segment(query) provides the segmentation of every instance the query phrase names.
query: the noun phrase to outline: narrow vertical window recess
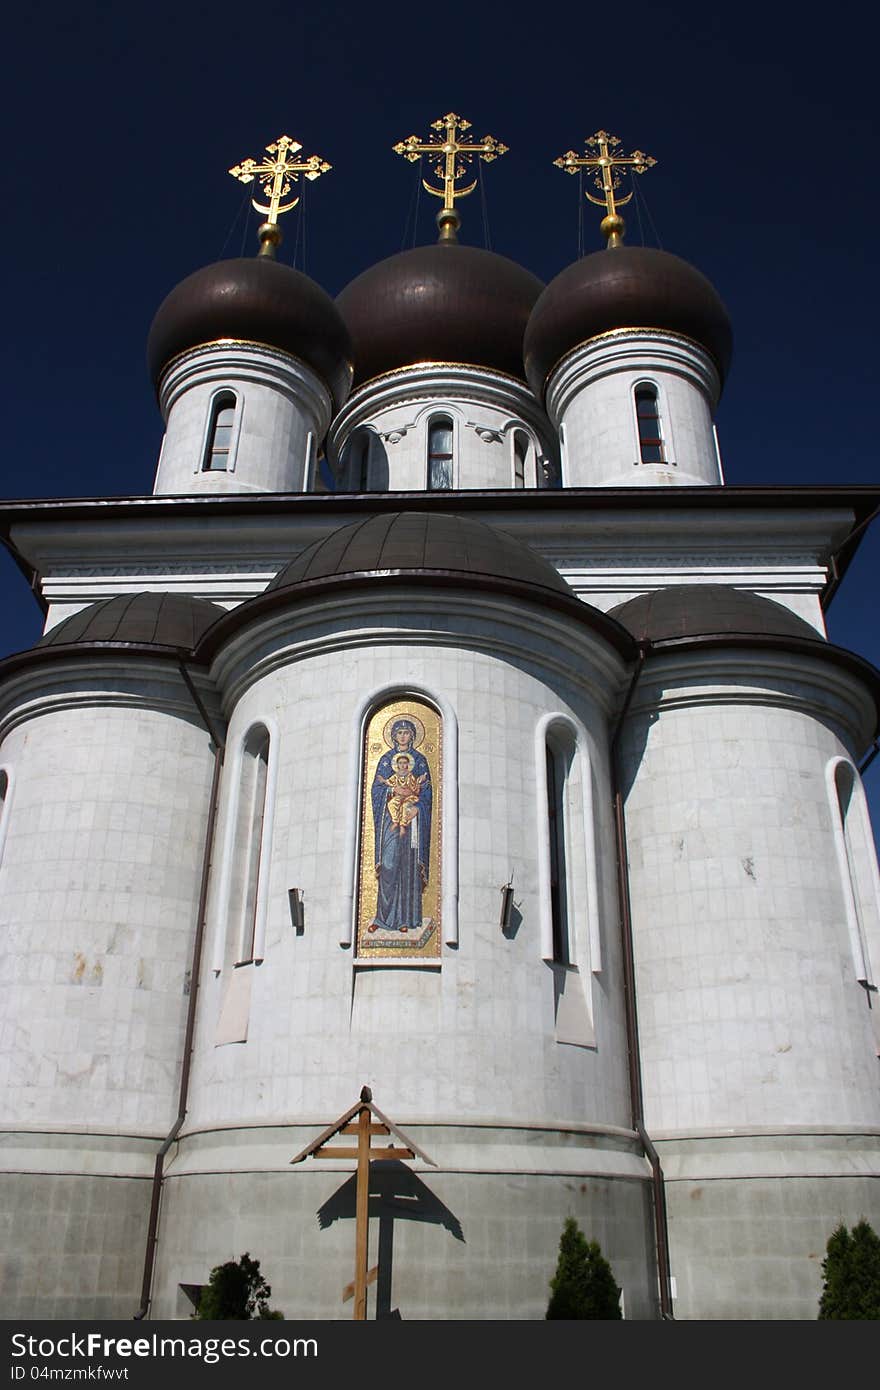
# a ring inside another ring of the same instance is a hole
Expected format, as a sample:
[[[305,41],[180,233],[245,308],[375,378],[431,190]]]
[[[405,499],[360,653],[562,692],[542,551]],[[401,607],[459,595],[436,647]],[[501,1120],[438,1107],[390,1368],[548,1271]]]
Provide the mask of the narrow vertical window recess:
[[[514,488],[522,490],[525,486],[526,463],[528,452],[528,438],[522,431],[516,430],[513,437],[513,468]]]
[[[453,483],[453,421],[447,417],[433,417],[429,423],[428,430],[428,458],[427,479],[428,491],[451,490]]]
[[[9,776],[5,769],[0,768],[0,862],[2,862],[2,857],[6,831],[6,824],[8,808],[9,786]]]
[[[640,456],[640,463],[645,464],[666,462],[657,391],[656,387],[643,383],[635,388],[635,398]]]
[[[581,747],[577,731],[565,717],[540,722],[536,734],[537,777],[540,788],[538,838],[538,868],[541,896],[541,953],[553,975],[554,1027],[556,1042],[581,1047],[595,1047],[595,1031],[592,1002],[592,970],[600,968],[590,772],[587,750]]]
[[[211,418],[203,467],[203,471],[229,471],[236,406],[236,398],[231,392],[224,392],[215,398],[212,405]]]
[[[880,926],[880,884],[873,847],[873,840],[863,788],[855,770],[849,762],[841,759],[830,765],[833,798],[832,810],[836,812],[836,842],[844,900],[857,980],[864,990],[878,1052],[880,1056],[880,999],[872,963],[872,937],[875,943]]]
[[[355,439],[354,454],[354,490],[362,493],[370,490],[370,468],[371,438],[369,432],[365,432]]]
[[[549,740],[546,747],[547,789],[547,805],[550,851],[550,886],[554,964],[567,965],[571,964],[569,942],[568,915],[568,891],[566,865],[566,833],[564,795],[566,770],[564,753]]]
[[[236,965],[252,963],[255,958],[257,911],[261,880],[269,748],[269,733],[263,725],[257,725],[249,732],[243,747],[234,853],[235,859],[232,888],[232,904],[239,926]]]

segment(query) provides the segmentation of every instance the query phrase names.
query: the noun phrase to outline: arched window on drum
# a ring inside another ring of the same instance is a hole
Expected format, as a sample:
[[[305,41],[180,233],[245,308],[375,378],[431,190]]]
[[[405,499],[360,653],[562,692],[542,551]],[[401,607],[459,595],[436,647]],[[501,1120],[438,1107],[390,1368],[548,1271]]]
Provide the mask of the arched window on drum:
[[[203,471],[231,471],[233,458],[233,440],[237,403],[235,394],[230,391],[223,391],[216,395],[212,403],[207,439],[203,460]]]
[[[640,458],[639,463],[646,464],[667,462],[666,458],[657,387],[649,383],[641,383],[635,389],[634,394]]]
[[[434,416],[428,422],[427,489],[432,491],[447,490],[453,488],[454,459],[454,427],[452,419],[446,416]]]

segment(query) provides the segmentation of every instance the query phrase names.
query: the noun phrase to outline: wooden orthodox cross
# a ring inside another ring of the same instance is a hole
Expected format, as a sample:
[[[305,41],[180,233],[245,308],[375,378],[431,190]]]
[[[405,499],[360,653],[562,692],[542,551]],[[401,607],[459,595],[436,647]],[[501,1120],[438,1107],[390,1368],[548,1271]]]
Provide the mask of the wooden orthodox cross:
[[[369,1268],[368,1252],[370,1165],[371,1160],[411,1160],[417,1156],[434,1167],[434,1162],[423,1152],[373,1104],[370,1088],[364,1086],[358,1103],[339,1118],[290,1162],[295,1165],[310,1156],[321,1159],[356,1159],[356,1230],[355,1279],[343,1290],[343,1302],[354,1297],[354,1320],[366,1320],[367,1287],[377,1278],[379,1265]],[[373,1136],[388,1138],[393,1134],[401,1141],[401,1147],[395,1147],[392,1143],[376,1148],[371,1147]],[[357,1137],[357,1145],[339,1146],[329,1144],[338,1135]]]
[[[509,151],[508,147],[487,134],[480,142],[464,143],[457,137],[472,127],[470,122],[451,112],[444,117],[432,123],[430,128],[444,133],[440,139],[422,141],[415,134],[392,146],[393,150],[412,163],[424,155],[432,157],[434,176],[443,182],[439,189],[423,179],[423,187],[431,194],[443,199],[443,207],[437,218],[443,239],[454,240],[460,220],[455,210],[455,200],[471,193],[477,186],[476,180],[465,186],[456,187],[457,182],[466,175],[475,154],[488,163]]]
[[[595,170],[594,184],[601,191],[602,197],[595,197],[588,191],[584,194],[591,203],[606,207],[606,215],[601,225],[610,247],[620,245],[625,227],[617,209],[632,200],[632,192],[622,197],[614,196],[621,183],[620,170],[628,167],[641,174],[657,163],[655,159],[638,149],[628,156],[616,151],[622,142],[615,136],[601,129],[585,141],[587,149],[583,157],[570,150],[554,161],[554,165],[573,175],[583,169]],[[597,152],[592,154],[588,152],[590,148]]]
[[[250,157],[229,169],[228,173],[244,184],[259,179],[264,194],[269,200],[268,207],[252,200],[254,209],[267,215],[267,220],[260,229],[261,254],[271,256],[281,240],[281,232],[277,225],[278,216],[293,209],[299,201],[299,196],[283,204],[282,199],[287,198],[300,174],[313,181],[333,167],[316,154],[298,162],[295,157],[303,146],[287,135],[283,135],[264,148],[271,159],[258,163]]]

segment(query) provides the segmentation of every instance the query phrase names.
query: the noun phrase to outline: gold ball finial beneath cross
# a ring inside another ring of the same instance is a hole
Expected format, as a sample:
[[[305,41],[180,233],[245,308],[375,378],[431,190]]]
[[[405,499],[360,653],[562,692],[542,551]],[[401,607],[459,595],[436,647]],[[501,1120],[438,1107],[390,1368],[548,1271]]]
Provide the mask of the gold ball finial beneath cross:
[[[228,170],[229,174],[246,185],[258,178],[264,195],[269,199],[268,206],[252,200],[253,209],[267,214],[267,220],[259,227],[260,256],[273,257],[282,239],[282,230],[277,224],[278,216],[293,209],[299,202],[298,196],[287,202],[281,202],[288,197],[300,175],[313,182],[333,167],[319,156],[314,155],[298,161],[295,157],[303,146],[287,135],[283,135],[264,148],[271,158],[259,164],[250,157]]]
[[[603,130],[599,130],[585,141],[585,156],[578,156],[572,149],[552,162],[571,175],[585,169],[595,170],[594,184],[603,196],[597,197],[585,190],[585,197],[593,203],[606,208],[606,215],[599,226],[610,250],[622,244],[625,227],[624,219],[619,215],[618,208],[627,204],[633,196],[633,192],[617,198],[616,191],[621,185],[620,169],[628,168],[640,175],[657,164],[655,159],[638,149],[628,156],[617,152],[621,142],[617,137]]]
[[[431,129],[438,131],[440,139],[421,141],[413,134],[391,148],[412,163],[426,155],[432,158],[434,176],[442,182],[442,187],[436,187],[423,178],[422,185],[431,194],[443,199],[443,206],[437,218],[441,242],[456,242],[461,219],[455,209],[455,200],[472,193],[477,185],[477,179],[462,187],[457,184],[467,174],[475,154],[487,163],[508,152],[508,147],[487,134],[480,142],[462,142],[458,136],[471,128],[470,122],[452,112],[432,123]]]

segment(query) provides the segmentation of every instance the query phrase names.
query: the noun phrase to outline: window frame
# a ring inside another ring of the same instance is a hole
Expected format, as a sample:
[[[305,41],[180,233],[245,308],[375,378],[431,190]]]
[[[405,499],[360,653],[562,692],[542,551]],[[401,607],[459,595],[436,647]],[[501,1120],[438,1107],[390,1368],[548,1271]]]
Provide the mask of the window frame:
[[[426,492],[443,492],[455,490],[457,482],[458,434],[455,417],[450,411],[431,412],[426,418],[425,446],[426,482]],[[431,438],[433,429],[441,424],[448,427],[451,434],[451,452],[447,454],[431,454]],[[444,487],[431,486],[431,464],[433,458],[449,460],[449,485]]]
[[[671,443],[667,424],[668,412],[658,382],[648,379],[641,379],[633,384],[632,393],[633,415],[637,458],[634,463],[635,467],[652,466],[674,466],[671,457]],[[648,418],[639,414],[639,392],[644,393],[650,392],[655,407],[656,433],[650,438],[642,438],[641,420]],[[661,456],[659,459],[646,459],[643,452],[647,448],[659,448]]]
[[[223,386],[211,394],[206,420],[199,463],[196,472],[203,474],[231,474],[235,471],[243,411],[243,399],[238,392],[227,386]],[[223,410],[231,407],[234,412],[230,428],[229,447],[225,452],[226,460],[226,468],[211,467],[210,462],[216,453],[213,443],[218,425],[218,417]]]

